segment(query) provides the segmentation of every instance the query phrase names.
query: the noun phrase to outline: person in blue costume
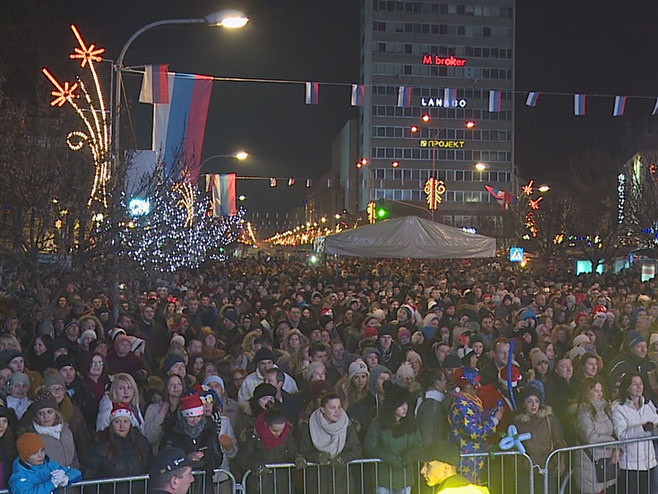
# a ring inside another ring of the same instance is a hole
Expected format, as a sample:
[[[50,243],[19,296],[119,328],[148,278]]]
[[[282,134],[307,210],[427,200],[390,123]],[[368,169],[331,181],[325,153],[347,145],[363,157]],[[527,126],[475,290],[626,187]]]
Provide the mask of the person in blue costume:
[[[80,470],[61,466],[55,461],[50,459],[45,453],[45,446],[43,440],[35,433],[25,433],[19,437],[16,444],[19,457],[14,460],[12,473],[9,479],[9,489],[12,494],[50,494],[58,491],[58,487],[67,487],[73,483],[80,481],[82,477]]]
[[[486,453],[486,442],[488,437],[495,433],[496,428],[504,413],[503,404],[499,403],[497,409],[492,412],[485,412],[481,400],[477,396],[476,391],[479,386],[480,377],[476,369],[465,367],[456,370],[453,376],[455,387],[455,396],[449,412],[450,434],[451,442],[458,445],[461,454]],[[484,456],[463,458],[458,472],[473,483],[478,484],[480,474],[484,461]]]

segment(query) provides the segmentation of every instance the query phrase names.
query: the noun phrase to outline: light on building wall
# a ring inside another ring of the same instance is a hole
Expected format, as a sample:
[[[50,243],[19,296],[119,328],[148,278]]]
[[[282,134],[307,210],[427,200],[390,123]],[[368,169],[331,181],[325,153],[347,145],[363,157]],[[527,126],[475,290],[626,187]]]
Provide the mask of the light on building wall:
[[[487,166],[486,164],[481,162],[477,162],[474,166],[477,171],[481,172],[485,170],[486,170]]]
[[[394,168],[398,168],[400,164],[398,161],[393,161],[391,166]]]
[[[410,129],[411,133],[417,133],[419,129],[418,128],[418,127],[414,125]]]
[[[465,123],[465,127],[468,129],[473,129],[476,125],[476,123],[474,121],[470,120]]]
[[[429,122],[430,120],[430,115],[428,114],[423,114],[422,117],[421,116],[423,122]]]
[[[336,220],[340,220],[341,219],[341,215],[337,213],[337,215],[336,213],[334,217]]]

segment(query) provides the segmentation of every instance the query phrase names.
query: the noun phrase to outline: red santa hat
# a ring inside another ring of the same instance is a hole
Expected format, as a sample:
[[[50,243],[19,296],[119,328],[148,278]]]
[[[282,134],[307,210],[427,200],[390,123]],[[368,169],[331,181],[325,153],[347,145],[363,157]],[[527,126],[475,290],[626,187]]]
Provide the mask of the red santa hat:
[[[193,417],[202,416],[204,412],[203,404],[199,395],[195,393],[182,397],[180,401],[180,406],[181,414],[185,417]]]
[[[132,411],[126,404],[122,403],[113,403],[112,410],[110,416],[111,421],[119,417],[125,417],[129,418],[132,423],[136,420]]]
[[[517,387],[518,383],[522,378],[521,372],[517,366],[512,365],[511,370],[511,384],[513,388]],[[505,367],[501,368],[498,375],[498,380],[502,383],[507,384],[508,370],[506,365]]]

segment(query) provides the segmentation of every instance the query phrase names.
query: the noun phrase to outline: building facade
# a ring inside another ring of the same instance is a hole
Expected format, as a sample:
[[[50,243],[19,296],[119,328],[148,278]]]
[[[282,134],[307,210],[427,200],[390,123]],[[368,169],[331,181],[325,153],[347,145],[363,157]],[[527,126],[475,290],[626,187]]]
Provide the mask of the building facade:
[[[445,192],[435,214],[435,220],[458,227],[474,227],[483,233],[494,233],[501,228],[500,206],[484,186],[489,185],[498,190],[514,192],[513,144],[514,46],[514,0],[364,0],[361,15],[361,82],[364,86],[364,104],[361,108],[358,139],[359,151],[369,164],[360,168],[358,206],[362,211],[370,200],[397,201],[426,209],[425,183],[431,175],[445,183]],[[500,90],[500,98],[494,101],[494,111],[490,111],[490,93]],[[474,167],[478,162],[485,167],[481,172]],[[471,129],[465,125],[469,120],[475,124]],[[422,121],[423,115],[429,115],[429,122]]]

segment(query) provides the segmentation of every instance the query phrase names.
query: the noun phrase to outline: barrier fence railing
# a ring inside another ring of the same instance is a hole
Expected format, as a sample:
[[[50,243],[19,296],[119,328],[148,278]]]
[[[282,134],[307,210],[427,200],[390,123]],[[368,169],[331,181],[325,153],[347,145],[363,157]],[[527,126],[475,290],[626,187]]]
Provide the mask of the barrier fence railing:
[[[543,477],[543,486],[544,494],[560,493],[569,494],[597,494],[601,492],[613,493],[652,494],[658,492],[658,468],[650,469],[651,465],[655,463],[657,434],[644,437],[560,448],[552,451],[548,456],[544,467],[535,466]]]
[[[487,486],[492,494],[531,494],[542,492],[546,494],[609,494],[618,493],[649,494],[658,493],[658,468],[650,469],[656,458],[655,447],[658,439],[656,435],[646,437],[560,448],[549,453],[543,466],[535,464],[529,456],[515,451],[500,451],[492,453],[462,454],[460,466],[464,474],[478,484]],[[437,488],[427,486],[421,470],[423,465],[413,462],[391,466],[379,459],[357,459],[348,463],[332,462],[328,464],[307,463],[299,470],[294,463],[269,464],[256,471],[246,470],[239,482],[230,470],[214,469],[211,477],[203,471],[194,472],[195,481],[190,490],[190,494],[409,494],[434,494]],[[146,494],[149,482],[148,475],[82,481],[58,492],[69,494]],[[9,494],[9,490],[0,490],[0,494]]]

